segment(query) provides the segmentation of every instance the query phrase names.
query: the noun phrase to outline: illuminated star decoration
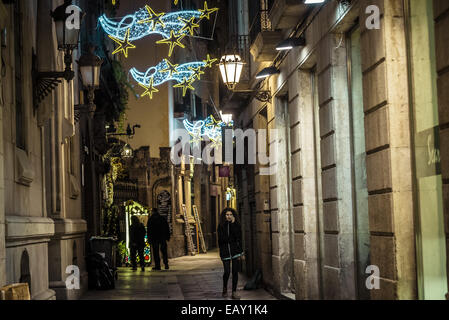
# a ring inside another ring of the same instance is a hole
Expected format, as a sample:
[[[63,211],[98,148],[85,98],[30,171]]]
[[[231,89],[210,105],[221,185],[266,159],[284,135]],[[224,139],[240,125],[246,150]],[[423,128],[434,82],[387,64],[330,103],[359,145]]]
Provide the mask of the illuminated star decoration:
[[[158,44],[169,44],[170,48],[169,47],[169,52],[168,56],[170,57],[172,55],[174,47],[177,46],[182,47],[180,48],[185,48],[185,47],[180,41],[186,36],[184,35],[176,35],[174,31],[172,29],[170,33],[170,38],[167,39],[163,39],[156,42]]]
[[[139,83],[139,85],[145,89],[147,90],[142,94],[141,93],[141,97],[148,95],[151,100],[153,97],[153,93],[159,92],[159,90],[155,88],[154,88],[153,84],[154,80],[155,79],[151,78],[148,86],[146,86],[142,84]]]
[[[179,1],[180,0],[174,0],[174,5],[177,5]]]
[[[195,78],[197,78],[199,81],[200,79],[201,74],[204,74],[205,72],[201,70],[201,66],[200,66],[196,68],[190,67],[188,69],[194,72],[191,77],[194,79]]]
[[[153,81],[153,86],[156,87],[168,81],[173,80],[178,83],[174,87],[181,88],[182,86],[184,95],[185,95],[187,89],[192,89],[193,91],[192,83],[198,79],[204,72],[203,70],[206,66],[205,62],[191,62],[178,65],[179,64],[173,64],[167,59],[165,59],[154,67],[150,67],[144,72],[139,71],[135,68],[130,69],[130,73],[134,80],[145,87],[149,87],[150,81]],[[184,81],[184,85],[179,85],[183,83]]]
[[[169,72],[169,77],[172,77],[174,73],[175,74],[179,74],[179,70],[178,72],[177,67],[180,65],[178,64],[173,64],[167,59],[165,59],[166,65],[167,63],[167,68],[165,69],[163,69],[159,72]],[[189,67],[188,67],[189,69],[193,67]]]
[[[162,28],[166,26],[165,25],[163,21],[160,19],[166,14],[163,12],[156,14],[150,6],[146,5],[145,8],[147,10],[148,14],[149,17],[145,19],[138,21],[139,24],[151,23],[152,24],[150,28],[153,32],[155,30],[157,25],[161,25]]]
[[[222,121],[218,121],[211,115],[204,120],[197,121],[192,123],[186,119],[183,122],[185,128],[189,134],[192,138],[191,142],[193,143],[204,140],[206,136],[208,140],[212,141],[212,147],[219,147],[222,142],[222,128],[226,126],[233,126],[234,122],[231,120],[230,122],[226,123]]]
[[[209,54],[207,54],[207,59],[202,61],[204,62],[206,67],[212,68],[214,62],[215,62],[219,59],[213,58],[215,59],[211,59]]]
[[[114,54],[123,51],[124,54],[127,59],[128,55],[128,50],[136,47],[131,43],[129,41],[129,37],[130,29],[128,29],[126,33],[123,41],[110,35],[109,36],[112,40],[118,44],[119,44],[119,47],[114,50],[113,53]]]
[[[195,90],[195,89],[192,85],[192,84],[194,80],[190,78],[189,79],[185,78],[181,82],[173,86],[174,87],[184,88],[183,89],[183,98],[186,95],[187,89]]]
[[[129,29],[128,41],[131,42],[138,40],[150,35],[156,34],[160,35],[163,39],[168,39],[172,38],[172,31],[178,37],[182,35],[189,35],[193,36],[195,28],[199,27],[199,23],[203,18],[210,19],[210,14],[218,10],[218,8],[209,9],[205,1],[204,9],[194,10],[186,10],[168,13],[162,13],[156,14],[148,5],[133,14],[127,15],[121,18],[108,18],[105,14],[99,17],[99,24],[108,35],[123,42]]]
[[[207,3],[205,0],[204,5],[204,9],[197,10],[201,12],[200,20],[201,19],[205,17],[209,20],[210,20],[210,14],[216,11],[218,11],[218,8],[213,8],[209,9],[207,5]]]
[[[182,32],[185,31],[189,31],[190,35],[194,35],[194,28],[198,28],[201,26],[193,21],[196,19],[193,17],[189,20],[179,17],[178,19],[183,22],[184,22],[184,26],[183,27],[180,31]]]

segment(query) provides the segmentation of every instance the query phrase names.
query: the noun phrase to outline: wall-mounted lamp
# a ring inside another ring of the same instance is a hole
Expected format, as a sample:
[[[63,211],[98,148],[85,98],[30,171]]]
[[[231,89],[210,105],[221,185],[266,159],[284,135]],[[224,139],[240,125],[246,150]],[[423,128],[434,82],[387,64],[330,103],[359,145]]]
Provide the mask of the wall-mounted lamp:
[[[265,68],[256,75],[256,79],[263,79],[268,77],[272,75],[280,73],[280,71],[275,67],[272,66],[270,67]]]
[[[58,50],[63,51],[64,53],[64,58],[65,70],[61,72],[56,71],[44,72],[38,72],[36,64],[38,59],[34,59],[33,64],[33,77],[34,97],[36,104],[39,104],[46,96],[52,92],[62,80],[71,81],[74,77],[74,72],[71,68],[72,64],[72,52],[78,45],[80,28],[84,14],[79,7],[72,5],[70,0],[65,0],[64,4],[56,8],[51,14],[55,24],[58,46]],[[77,28],[66,23],[71,14],[67,13],[67,9],[69,6],[73,6],[79,13],[80,20]]]
[[[94,94],[95,90],[100,86],[100,73],[101,67],[103,60],[94,54],[95,47],[91,46],[88,53],[82,55],[78,61],[80,71],[83,85],[87,88],[88,92],[88,100],[86,105],[81,105],[75,106],[75,110],[80,111],[88,111],[92,118],[96,109],[94,102]]]
[[[244,64],[240,56],[236,54],[232,54],[230,55],[226,55],[221,58],[219,65],[220,71],[224,82],[227,86],[229,90],[234,90],[235,87],[239,82],[243,67]]]
[[[122,158],[132,158],[133,156],[133,149],[128,145],[130,144],[125,144],[122,150],[121,154]]]
[[[303,37],[293,37],[284,40],[281,42],[276,46],[276,50],[280,51],[289,50],[295,47],[304,47],[306,44],[305,38]]]
[[[239,82],[243,69],[244,63],[239,55],[235,54],[228,54],[230,55],[225,55],[221,58],[219,66],[223,81],[230,90],[237,93],[248,93],[252,94],[258,100],[262,102],[267,102],[271,100],[271,95],[269,91],[257,90],[235,90],[235,88]]]

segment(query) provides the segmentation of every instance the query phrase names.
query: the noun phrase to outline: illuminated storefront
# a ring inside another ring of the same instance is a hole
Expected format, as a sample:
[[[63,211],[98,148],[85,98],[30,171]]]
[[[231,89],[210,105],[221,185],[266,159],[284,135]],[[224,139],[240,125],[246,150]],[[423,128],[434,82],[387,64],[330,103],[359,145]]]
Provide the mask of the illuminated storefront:
[[[125,205],[126,241],[126,245],[127,253],[125,258],[125,262],[128,266],[131,263],[129,239],[131,238],[129,233],[130,229],[131,216],[137,216],[140,222],[147,228],[147,224],[148,220],[151,210],[147,208],[132,200],[128,200]],[[147,234],[145,234],[145,239],[144,258],[146,264],[151,264],[151,253],[150,244],[148,243]],[[137,263],[139,263],[139,258],[137,255]]]

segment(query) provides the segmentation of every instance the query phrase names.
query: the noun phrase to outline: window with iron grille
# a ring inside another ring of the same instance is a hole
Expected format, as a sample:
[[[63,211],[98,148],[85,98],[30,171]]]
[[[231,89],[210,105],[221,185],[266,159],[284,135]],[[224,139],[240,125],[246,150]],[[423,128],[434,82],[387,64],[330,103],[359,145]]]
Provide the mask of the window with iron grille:
[[[271,30],[271,22],[269,18],[269,0],[250,0],[249,7],[249,15],[250,29],[249,34],[250,40],[251,45],[254,42],[258,34],[263,31],[267,31]]]

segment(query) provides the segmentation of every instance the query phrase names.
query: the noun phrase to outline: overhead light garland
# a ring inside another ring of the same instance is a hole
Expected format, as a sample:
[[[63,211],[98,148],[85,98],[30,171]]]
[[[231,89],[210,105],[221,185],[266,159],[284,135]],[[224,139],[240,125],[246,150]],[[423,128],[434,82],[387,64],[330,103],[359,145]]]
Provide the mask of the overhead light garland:
[[[171,57],[176,46],[185,49],[185,45],[181,42],[186,35],[194,36],[196,28],[200,27],[199,23],[202,19],[206,19],[210,20],[210,15],[218,10],[218,8],[209,8],[205,0],[203,9],[195,10],[187,10],[169,13],[161,12],[157,13],[148,5],[134,13],[117,20],[110,19],[104,15],[99,18],[99,24],[112,40],[119,45],[112,53],[115,54],[122,52],[127,59],[129,49],[133,49],[137,47],[132,42],[143,38],[148,35],[159,34],[163,39],[156,41],[157,44],[169,44],[168,57]],[[142,97],[147,96],[152,100],[153,94],[160,91],[156,87],[168,81],[173,80],[177,82],[173,87],[182,88],[184,97],[188,89],[195,90],[192,85],[196,80],[200,80],[205,68],[211,68],[218,59],[212,59],[208,53],[206,60],[181,64],[172,64],[167,58],[155,66],[148,68],[146,72],[139,71],[135,68],[131,68],[129,72],[132,76],[145,91],[140,96]],[[174,4],[178,5],[178,0],[174,0]]]
[[[183,122],[185,128],[189,134],[192,138],[191,142],[194,143],[204,140],[205,135],[211,142],[212,140],[213,147],[217,147],[221,145],[222,139],[222,128],[228,126],[233,126],[234,124],[233,119],[228,122],[218,121],[211,115],[204,120],[197,121],[193,123],[185,119]]]
[[[204,9],[194,10],[186,10],[169,13],[157,13],[148,5],[134,13],[126,16],[117,21],[109,18],[105,15],[99,16],[99,23],[105,32],[112,38],[118,40],[115,42],[121,41],[132,42],[154,34],[158,34],[162,36],[163,40],[156,42],[170,44],[169,56],[171,56],[174,46],[177,45],[183,48],[179,41],[188,34],[193,36],[195,28],[200,28],[199,22],[205,18],[210,20],[210,15],[218,10],[218,8],[208,8],[207,2],[204,2]]]
[[[177,82],[173,87],[183,89],[183,96],[185,96],[188,89],[194,90],[193,81],[200,80],[201,74],[205,74],[204,69],[208,67],[212,67],[214,63],[218,59],[211,59],[209,55],[207,55],[207,59],[200,62],[192,62],[181,64],[173,64],[167,59],[165,59],[157,65],[149,68],[144,72],[139,71],[135,68],[130,69],[130,73],[134,80],[140,84],[143,88],[148,89],[150,86],[154,88],[168,81],[173,80]],[[148,95],[151,99],[153,94],[147,94],[147,90],[146,92],[140,96]]]
[[[129,71],[131,75],[142,87],[146,88],[150,86],[150,83],[154,88],[166,82],[174,79],[177,83],[174,87],[183,87],[183,95],[185,96],[187,89],[194,89],[191,84],[198,78],[198,74],[205,73],[201,70],[206,66],[206,62],[193,62],[181,64],[173,64],[167,59],[165,59],[154,67],[150,67],[146,72],[141,72],[134,68]],[[153,96],[149,95],[150,99]]]

